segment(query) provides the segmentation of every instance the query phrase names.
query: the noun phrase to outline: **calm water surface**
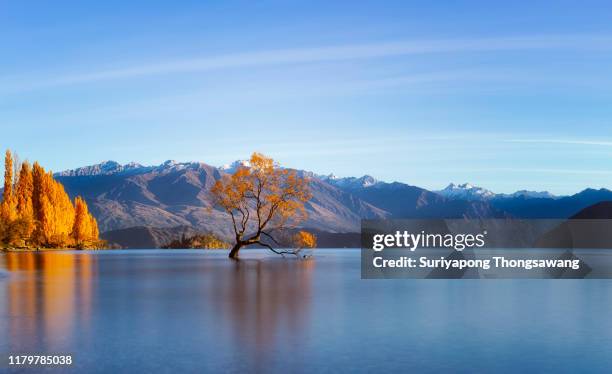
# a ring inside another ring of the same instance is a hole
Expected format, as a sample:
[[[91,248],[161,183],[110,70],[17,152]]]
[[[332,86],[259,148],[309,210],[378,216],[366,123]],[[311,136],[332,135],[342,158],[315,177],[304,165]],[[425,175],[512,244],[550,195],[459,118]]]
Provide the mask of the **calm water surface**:
[[[466,372],[610,372],[612,365],[612,280],[360,280],[360,250],[317,250],[315,260],[280,259],[260,250],[246,250],[240,263],[229,261],[223,251],[126,251],[19,253],[0,254],[0,353],[3,357],[0,372],[6,370],[6,353],[72,353],[76,364],[70,370],[82,372],[283,372]]]

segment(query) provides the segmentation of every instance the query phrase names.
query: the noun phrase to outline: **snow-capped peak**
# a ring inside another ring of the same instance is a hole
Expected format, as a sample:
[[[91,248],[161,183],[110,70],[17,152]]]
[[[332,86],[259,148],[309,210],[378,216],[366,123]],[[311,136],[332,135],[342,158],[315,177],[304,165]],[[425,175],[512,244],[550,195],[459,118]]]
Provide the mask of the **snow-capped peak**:
[[[94,176],[103,175],[126,174],[133,174],[144,173],[152,171],[159,172],[175,171],[189,168],[196,169],[204,164],[197,162],[190,162],[180,163],[173,160],[168,160],[157,166],[144,166],[138,163],[132,162],[122,165],[114,161],[105,161],[101,163],[70,170],[63,171],[56,174],[58,176]]]
[[[469,183],[458,184],[450,183],[447,187],[442,190],[436,191],[439,194],[445,197],[453,199],[470,200],[486,200],[492,198],[496,196],[496,194],[486,189],[473,185]]]
[[[249,160],[236,160],[230,164],[226,164],[218,168],[221,170],[227,173],[231,174],[241,167],[244,167],[249,168],[251,165]]]
[[[477,200],[481,201],[485,200],[505,198],[515,198],[522,197],[527,199],[534,198],[547,198],[556,199],[558,197],[546,191],[534,191],[522,190],[509,194],[502,193],[498,194],[494,193],[491,191],[481,187],[475,186],[469,183],[458,184],[450,183],[447,187],[442,190],[436,191],[435,192],[450,199],[471,200]]]
[[[174,160],[167,160],[160,165],[155,167],[154,166],[154,170],[158,172],[180,171],[189,168],[196,169],[202,164],[198,162],[178,162]]]
[[[522,197],[527,199],[534,198],[544,198],[557,199],[557,196],[547,191],[536,191],[520,190],[510,194],[498,194],[497,197],[511,198]]]
[[[365,188],[373,186],[380,182],[371,176],[365,175],[359,178],[353,177],[346,177],[342,178],[338,177],[333,174],[329,174],[331,175],[321,177],[321,179],[333,185],[344,188]]]
[[[368,175],[365,175],[358,179],[358,180],[362,187],[369,187],[374,185],[378,183],[378,181],[374,178],[373,177]]]
[[[82,167],[75,169],[63,171],[56,174],[58,176],[85,176],[108,175],[116,174],[135,171],[145,169],[143,165],[133,162],[123,165],[122,165],[115,161],[105,161],[98,164]]]

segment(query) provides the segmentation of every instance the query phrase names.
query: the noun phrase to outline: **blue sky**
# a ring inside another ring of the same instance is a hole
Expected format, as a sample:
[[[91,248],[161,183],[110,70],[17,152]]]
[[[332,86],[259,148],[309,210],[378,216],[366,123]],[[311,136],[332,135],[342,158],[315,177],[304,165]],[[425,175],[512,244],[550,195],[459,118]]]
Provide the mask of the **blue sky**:
[[[180,2],[0,1],[0,105],[1,147],[14,149],[24,158],[38,160],[55,171],[108,160],[157,164],[169,159],[222,165],[260,150],[287,166],[343,176],[371,175],[386,181],[396,180],[438,190],[450,182],[470,182],[500,193],[519,189],[548,190],[558,194],[574,193],[586,187],[612,187],[612,6],[607,2],[451,2],[411,1],[389,2],[280,2],[184,1]]]

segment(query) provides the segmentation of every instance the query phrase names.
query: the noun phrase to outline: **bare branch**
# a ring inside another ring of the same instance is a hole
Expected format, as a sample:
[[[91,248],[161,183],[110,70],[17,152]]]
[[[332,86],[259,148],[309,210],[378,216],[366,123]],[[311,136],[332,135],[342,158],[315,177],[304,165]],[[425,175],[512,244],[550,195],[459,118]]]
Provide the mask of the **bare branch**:
[[[288,254],[298,256],[299,254],[299,250],[295,251],[277,250],[268,244],[264,243],[260,241],[257,241],[256,243],[266,247],[272,251],[277,254],[283,255]]]
[[[265,235],[269,238],[276,244],[280,246],[281,244],[273,237],[268,233],[267,232],[261,231],[261,233]]]

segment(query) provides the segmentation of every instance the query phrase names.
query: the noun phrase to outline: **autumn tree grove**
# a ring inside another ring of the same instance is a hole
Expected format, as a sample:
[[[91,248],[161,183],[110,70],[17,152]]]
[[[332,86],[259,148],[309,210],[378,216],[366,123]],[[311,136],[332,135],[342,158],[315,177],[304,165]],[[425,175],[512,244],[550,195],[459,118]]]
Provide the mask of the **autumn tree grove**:
[[[27,161],[18,164],[14,163],[13,155],[7,149],[5,159],[4,189],[0,209],[0,247],[8,248],[98,248],[101,244],[96,219],[90,214],[85,200],[78,196],[73,202],[65,191],[63,185],[54,179],[52,173],[47,171],[36,162],[31,166]]]

